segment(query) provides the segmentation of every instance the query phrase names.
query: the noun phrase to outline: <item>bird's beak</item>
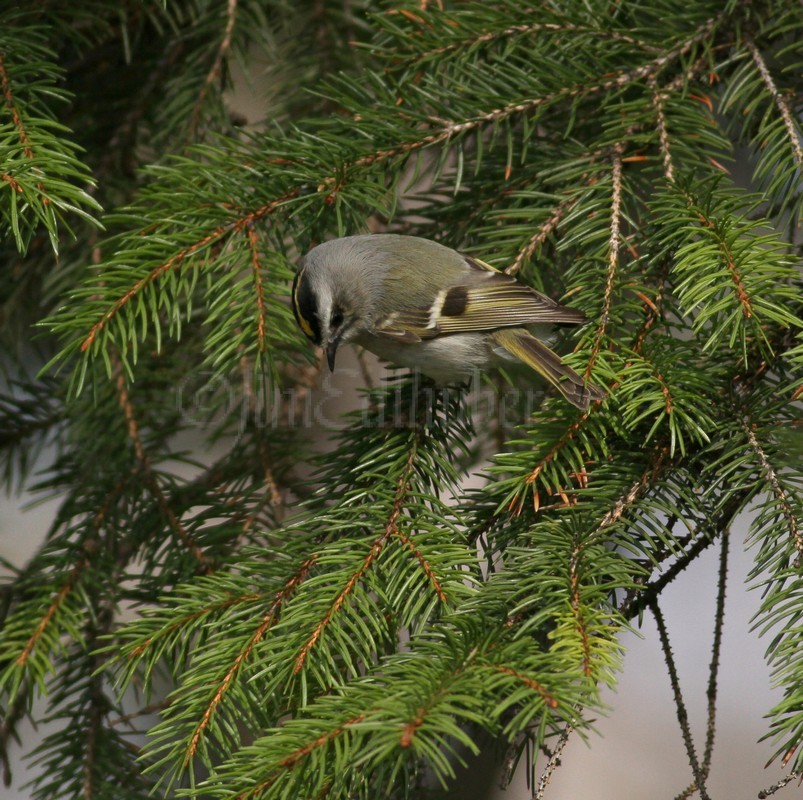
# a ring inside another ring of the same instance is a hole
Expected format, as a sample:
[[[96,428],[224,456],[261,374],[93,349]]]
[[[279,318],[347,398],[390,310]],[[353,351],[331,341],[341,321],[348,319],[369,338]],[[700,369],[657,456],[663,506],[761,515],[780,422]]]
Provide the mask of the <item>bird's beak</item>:
[[[336,353],[342,336],[338,335],[330,341],[326,348],[326,353],[327,361],[330,371],[334,372]]]

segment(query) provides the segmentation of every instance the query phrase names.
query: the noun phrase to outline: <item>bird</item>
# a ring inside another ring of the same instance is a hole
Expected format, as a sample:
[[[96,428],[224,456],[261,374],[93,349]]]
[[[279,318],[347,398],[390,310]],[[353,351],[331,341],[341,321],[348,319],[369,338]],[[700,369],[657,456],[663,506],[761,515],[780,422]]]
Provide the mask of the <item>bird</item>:
[[[386,233],[347,236],[319,243],[301,258],[292,287],[292,304],[296,321],[305,335],[325,352],[329,368],[334,372],[337,349],[345,343],[356,343],[393,365],[416,369],[440,386],[464,383],[478,370],[483,371],[520,361],[536,371],[570,403],[583,410],[606,396],[601,389],[585,380],[541,340],[548,339],[554,325],[580,325],[587,319],[582,311],[561,304],[482,261],[434,241],[416,236]]]

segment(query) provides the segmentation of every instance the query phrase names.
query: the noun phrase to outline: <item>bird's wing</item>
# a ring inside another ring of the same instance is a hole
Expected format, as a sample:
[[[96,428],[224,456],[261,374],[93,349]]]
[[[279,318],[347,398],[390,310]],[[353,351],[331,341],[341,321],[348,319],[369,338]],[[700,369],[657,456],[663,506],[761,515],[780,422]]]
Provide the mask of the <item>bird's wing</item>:
[[[544,323],[580,324],[586,318],[581,311],[561,305],[552,299],[475,259],[465,258],[469,268],[459,282],[438,292],[431,306],[396,311],[376,323],[374,334],[397,341],[413,343],[443,335],[472,332],[479,332]]]

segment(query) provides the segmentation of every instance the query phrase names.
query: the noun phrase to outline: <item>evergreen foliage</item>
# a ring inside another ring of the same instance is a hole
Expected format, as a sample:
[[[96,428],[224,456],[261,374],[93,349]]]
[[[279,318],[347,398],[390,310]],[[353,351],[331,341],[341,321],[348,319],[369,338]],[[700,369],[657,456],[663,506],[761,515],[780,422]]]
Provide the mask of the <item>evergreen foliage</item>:
[[[31,788],[36,799],[178,796],[258,798],[434,797],[451,784],[458,764],[490,738],[502,746],[510,763],[539,747],[552,751],[551,770],[571,729],[588,736],[602,686],[614,684],[622,655],[619,634],[649,610],[660,623],[662,590],[712,543],[722,546],[717,631],[722,621],[729,526],[752,503],[753,584],[763,595],[755,625],[783,698],[767,715],[776,761],[803,772],[803,508],[800,421],[803,356],[800,264],[803,155],[803,16],[797,4],[778,1],[580,3],[258,0],[21,4],[0,0],[0,337],[6,386],[0,396],[0,462],[6,487],[25,486],[59,500],[57,516],[30,563],[8,565],[0,607],[0,745],[7,771],[20,723],[31,713],[61,722],[34,753],[45,768]],[[294,263],[315,242],[368,229],[416,233],[472,253],[586,312],[566,359],[609,394],[585,414],[549,395],[509,427],[503,392],[489,414],[476,415],[465,391],[440,392],[403,377],[372,388],[321,455],[303,415],[319,367],[287,304]],[[227,107],[233,71],[263,64],[272,87],[261,125],[246,129]],[[712,748],[695,753],[678,691],[678,712],[696,790],[704,798]],[[202,429],[211,449],[207,458],[182,450],[185,433]],[[480,488],[463,487],[493,445]],[[749,164],[749,186],[734,178],[734,161]],[[31,474],[42,450],[54,453],[43,472]],[[136,722],[160,714],[144,739]]]

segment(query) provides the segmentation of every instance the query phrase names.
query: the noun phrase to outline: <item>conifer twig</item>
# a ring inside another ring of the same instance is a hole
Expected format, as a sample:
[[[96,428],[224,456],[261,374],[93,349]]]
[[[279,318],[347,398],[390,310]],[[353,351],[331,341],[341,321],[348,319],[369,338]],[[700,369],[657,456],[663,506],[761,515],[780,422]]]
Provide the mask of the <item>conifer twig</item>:
[[[409,484],[418,450],[420,431],[418,431],[413,439],[409,453],[398,477],[393,501],[386,525],[380,536],[376,538],[367,554],[357,570],[352,574],[320,621],[316,626],[297,655],[295,661],[294,672],[298,673],[304,668],[308,655],[332,620],[383,550],[388,541],[399,533],[398,522],[402,512],[409,488]]]
[[[664,105],[667,95],[659,90],[657,85],[657,81],[653,79],[651,82],[653,106],[655,110],[659,137],[659,145],[664,167],[664,175],[668,183],[674,183],[674,166],[671,152]]]
[[[537,249],[541,247],[558,226],[563,218],[574,208],[579,198],[575,196],[561,200],[554,208],[550,216],[539,227],[524,247],[519,252],[514,261],[505,271],[508,275],[516,275],[526,262],[530,260]]]
[[[801,135],[795,122],[794,115],[790,106],[788,98],[779,91],[773,79],[770,71],[759,49],[749,34],[744,34],[744,41],[749,51],[767,89],[774,101],[786,128],[793,154],[799,169],[803,169],[803,144],[801,144]]]
[[[584,374],[585,379],[590,379],[591,371],[602,348],[604,338],[611,320],[611,312],[613,301],[613,292],[619,261],[619,250],[621,246],[621,225],[623,181],[623,161],[624,145],[620,142],[614,146],[611,156],[612,161],[611,180],[612,191],[610,232],[608,246],[608,262],[603,303],[595,338]]]
[[[525,36],[544,32],[578,34],[587,34],[621,42],[654,53],[660,52],[659,48],[632,36],[622,31],[598,28],[585,25],[562,22],[563,23],[530,23],[510,26],[500,31],[489,31],[421,53],[414,55],[413,63],[426,59],[447,54],[460,49],[486,44],[514,36]]]
[[[743,421],[742,426],[750,446],[753,451],[770,486],[771,491],[777,500],[782,514],[786,522],[791,537],[797,551],[795,565],[798,569],[803,563],[803,530],[795,514],[788,494],[784,489],[781,484],[776,471],[770,462],[766,452],[759,442],[752,427],[748,423]]]
[[[259,256],[257,236],[253,224],[249,224],[246,229],[251,257],[251,263],[254,286],[255,299],[257,310],[257,348],[259,352],[266,352],[268,348],[266,319],[267,315],[264,284]]]
[[[34,159],[34,153],[30,143],[30,139],[26,128],[23,122],[12,92],[8,73],[6,69],[3,53],[0,51],[0,86],[5,104],[11,116],[12,122],[17,132],[18,139],[23,148],[23,152],[28,159]]]

